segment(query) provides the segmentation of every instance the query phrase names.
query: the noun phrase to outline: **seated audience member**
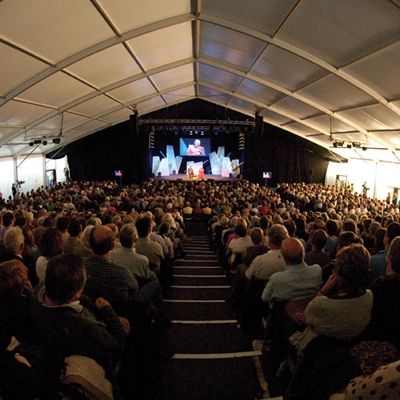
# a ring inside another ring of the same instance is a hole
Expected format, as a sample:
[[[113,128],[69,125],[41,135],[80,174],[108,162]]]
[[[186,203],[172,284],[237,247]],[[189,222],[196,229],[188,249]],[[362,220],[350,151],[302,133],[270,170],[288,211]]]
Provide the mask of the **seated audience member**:
[[[158,281],[158,279],[154,272],[151,271],[149,267],[149,261],[146,257],[137,253],[134,246],[138,238],[136,227],[132,224],[125,224],[122,228],[119,234],[120,241],[122,248],[112,250],[110,254],[111,260],[117,264],[124,266],[131,270],[138,282],[140,287],[149,281]]]
[[[237,224],[234,229],[236,237],[231,240],[228,245],[228,249],[230,250],[230,254],[228,260],[229,265],[231,269],[235,269],[238,264],[241,260],[242,252],[248,247],[252,245],[251,239],[248,235],[246,226],[241,224]]]
[[[350,231],[353,232],[358,235],[358,230],[356,222],[353,219],[349,218],[343,222],[341,230],[342,232],[346,231]]]
[[[59,230],[62,236],[62,240],[64,246],[69,236],[68,229],[70,222],[70,218],[66,216],[62,216],[62,217],[57,218],[56,222],[56,226],[58,230]]]
[[[189,220],[192,219],[193,215],[193,208],[191,207],[190,202],[186,202],[185,205],[185,206],[182,211],[183,213],[183,217],[185,220]]]
[[[387,230],[384,239],[384,243],[385,249],[376,254],[371,257],[370,266],[371,270],[370,277],[371,282],[375,280],[379,276],[384,276],[386,273],[386,256],[388,252],[390,245],[392,241],[395,237],[400,236],[400,223],[392,222],[387,226]]]
[[[168,236],[169,233],[170,235],[170,225],[166,222],[164,222],[160,224],[158,232],[158,235],[162,237],[167,245],[168,251],[165,257],[171,260],[174,258],[174,246],[171,240]]]
[[[375,246],[376,236],[378,229],[381,229],[380,223],[376,222],[372,222],[369,227],[368,231],[369,233],[367,239],[366,237],[367,242],[368,243],[364,244],[367,249],[370,253],[372,255],[384,249],[383,241],[384,233],[380,242],[381,246],[376,251]]]
[[[324,230],[320,229],[314,231],[311,240],[312,248],[310,252],[306,254],[305,259],[306,264],[309,265],[318,264],[321,268],[330,262],[330,258],[329,254],[324,249],[327,243],[327,235]]]
[[[275,272],[270,278],[262,294],[263,301],[271,303],[278,301],[285,301],[309,298],[315,296],[318,292],[322,283],[322,276],[321,269],[317,264],[309,266],[305,263],[304,259],[305,255],[303,246],[299,240],[294,238],[287,238],[282,242],[281,253],[287,268],[283,271]]]
[[[34,339],[34,330],[30,310],[30,299],[33,289],[28,277],[28,270],[24,264],[17,259],[11,260],[0,263],[0,347],[1,351],[5,350],[11,342],[13,335],[19,342]]]
[[[32,270],[34,270],[35,263],[33,260],[33,255],[37,247],[36,248],[35,241],[33,231],[33,227],[30,225],[26,225],[22,228],[22,232],[24,236],[24,246],[22,254],[22,256],[26,264],[30,266],[29,268],[30,270],[32,265]]]
[[[249,267],[244,264],[239,264],[235,272],[232,284],[231,296],[232,304],[238,308],[239,316],[242,325],[249,327],[256,328],[260,326],[261,322],[261,317],[266,308],[261,299],[261,294],[267,281],[274,272],[283,271],[286,265],[280,251],[282,241],[288,237],[288,233],[286,229],[283,225],[277,224],[271,226],[268,231],[270,249],[265,253],[254,258]],[[258,236],[259,240],[262,240],[262,230],[258,228],[254,228],[254,230],[261,232]]]
[[[36,275],[40,282],[44,281],[48,262],[51,258],[62,254],[63,248],[62,236],[59,230],[53,227],[54,228],[47,228],[44,232],[40,241],[40,248],[42,256],[40,256],[36,262]]]
[[[313,222],[309,224],[309,238],[307,242],[306,243],[306,251],[307,253],[311,251],[312,245],[311,240],[314,232],[320,229],[324,230],[325,228],[325,223],[322,219],[318,218]]]
[[[306,307],[303,314],[297,314],[296,318],[307,325],[306,331],[295,333],[290,339],[300,353],[312,339],[320,335],[347,341],[354,339],[362,333],[370,321],[373,299],[372,291],[366,289],[368,283],[369,265],[370,255],[362,244],[353,244],[341,249],[336,255],[336,267],[328,281],[324,285],[313,300]],[[335,294],[331,295],[330,290],[337,285],[339,289]]]
[[[0,263],[6,261],[14,260],[18,260],[22,262],[28,269],[28,276],[33,286],[37,285],[38,281],[35,270],[33,264],[30,264],[25,261],[22,256],[23,252],[25,239],[22,232],[20,228],[16,227],[10,227],[6,232],[4,238],[4,244],[6,252],[0,254]]]
[[[2,217],[2,225],[0,228],[0,240],[4,240],[4,236],[7,230],[14,226],[14,222],[15,218],[13,213],[8,211],[9,212],[5,212]]]
[[[164,252],[162,246],[158,243],[151,240],[150,237],[152,230],[152,224],[150,218],[146,216],[139,218],[136,222],[136,228],[139,236],[135,246],[136,252],[147,257],[149,261],[150,269],[158,275],[160,274],[160,270],[161,262],[164,258]]]
[[[110,361],[114,366],[122,355],[125,348],[126,338],[130,330],[128,320],[118,317],[108,301],[100,297],[93,301],[82,295],[87,278],[87,274],[82,259],[77,255],[64,255],[50,259],[48,264],[45,281],[36,287],[32,301],[32,315],[43,345],[48,349],[48,353],[57,359],[62,360],[71,355],[82,355],[93,359],[109,371]]]
[[[386,262],[387,266],[385,276],[380,276],[372,283],[371,287],[374,297],[371,320],[363,338],[368,340],[389,341],[392,343],[400,350],[400,338],[399,334],[400,330],[400,237],[396,237],[392,241],[386,256]]]
[[[82,244],[82,247],[76,247],[79,249],[76,254],[82,257],[83,258],[87,257],[92,254],[92,250],[90,246],[90,235],[91,231],[94,227],[94,225],[87,225],[84,229],[80,237],[80,240]]]
[[[378,227],[375,232],[374,235],[374,242],[373,246],[370,251],[371,255],[373,255],[377,254],[385,249],[384,239],[386,234],[386,228]]]
[[[103,225],[92,228],[90,235],[90,245],[93,253],[84,259],[84,263],[88,274],[90,278],[85,287],[85,294],[94,299],[101,296],[111,303],[127,302],[129,299],[133,299],[139,288],[138,283],[129,269],[113,262],[110,258],[110,253],[114,246],[114,235],[112,231],[109,227]]]
[[[28,271],[21,261],[16,259],[0,263],[0,390],[0,397],[5,400],[23,399],[27,400],[34,399],[58,399],[57,389],[63,362],[54,364],[43,352],[38,342],[38,338],[31,312],[31,296],[33,289],[28,277]],[[14,348],[18,342],[22,344]],[[30,365],[24,364],[27,360]],[[13,348],[9,347],[10,343]]]
[[[340,233],[337,239],[336,244],[336,248],[338,252],[343,248],[352,244],[364,244],[361,238],[357,236],[354,232],[349,231]],[[322,275],[323,283],[326,283],[335,268],[335,260],[331,260],[329,263],[322,267]],[[331,289],[332,294],[333,289]]]
[[[261,281],[268,281],[272,275],[276,272],[285,270],[286,264],[281,253],[281,247],[282,243],[288,236],[288,231],[283,225],[275,224],[268,229],[268,236],[269,250],[264,254],[256,257],[245,272],[245,276],[250,281],[254,279]]]
[[[246,265],[247,267],[251,265],[252,261],[258,256],[264,254],[268,251],[268,247],[263,244],[264,240],[264,234],[261,228],[256,227],[251,230],[250,235],[252,242],[252,246],[245,248],[242,254],[242,263]]]
[[[32,255],[33,260],[33,265],[36,266],[36,262],[38,258],[42,255],[39,245],[40,245],[41,237],[42,239],[43,234],[46,230],[47,229],[42,226],[39,226],[33,230],[33,234],[36,247]],[[35,274],[36,276],[36,272],[35,270]]]
[[[339,229],[337,221],[333,219],[329,219],[326,223],[325,225],[325,229],[328,236],[327,237],[327,243],[324,249],[325,252],[329,254],[334,248],[336,243],[337,236]]]
[[[69,224],[68,228],[68,232],[69,236],[68,237],[64,243],[64,254],[77,254],[81,253],[83,249],[83,245],[80,239],[80,237],[82,233],[82,226],[80,222],[76,220],[74,220]]]

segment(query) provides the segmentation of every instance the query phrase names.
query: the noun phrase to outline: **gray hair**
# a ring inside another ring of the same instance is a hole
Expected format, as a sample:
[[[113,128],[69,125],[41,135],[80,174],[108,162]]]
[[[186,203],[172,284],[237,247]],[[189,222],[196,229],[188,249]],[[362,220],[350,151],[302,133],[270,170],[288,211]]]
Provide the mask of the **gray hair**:
[[[22,231],[19,227],[12,227],[7,230],[4,236],[4,245],[7,251],[13,254],[17,253],[20,250],[24,243],[24,237]]]
[[[277,245],[281,245],[281,244],[285,239],[289,237],[288,231],[287,231],[286,227],[280,224],[275,224],[270,227],[268,231],[267,235],[269,239],[269,243],[271,243]]]

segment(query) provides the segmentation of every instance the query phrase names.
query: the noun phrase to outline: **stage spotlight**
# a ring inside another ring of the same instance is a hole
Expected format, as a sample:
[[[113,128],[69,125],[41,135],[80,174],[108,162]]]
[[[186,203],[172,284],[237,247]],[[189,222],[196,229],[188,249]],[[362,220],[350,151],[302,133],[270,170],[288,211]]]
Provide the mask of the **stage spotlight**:
[[[191,129],[189,132],[189,135],[193,135],[193,131]]]
[[[33,146],[35,144],[33,142],[29,142],[29,146]]]
[[[353,146],[349,143],[348,145],[347,143],[347,148],[351,149],[352,147]]]
[[[33,143],[36,144],[41,144],[41,140],[39,139],[35,139]]]
[[[59,144],[61,140],[60,138],[53,138],[53,140],[52,140],[54,144]]]
[[[47,145],[47,140],[45,140],[41,143],[44,145]]]
[[[338,145],[337,142],[334,142],[333,145],[334,148],[337,148]]]
[[[367,149],[364,145],[362,148],[363,151],[366,151]]]

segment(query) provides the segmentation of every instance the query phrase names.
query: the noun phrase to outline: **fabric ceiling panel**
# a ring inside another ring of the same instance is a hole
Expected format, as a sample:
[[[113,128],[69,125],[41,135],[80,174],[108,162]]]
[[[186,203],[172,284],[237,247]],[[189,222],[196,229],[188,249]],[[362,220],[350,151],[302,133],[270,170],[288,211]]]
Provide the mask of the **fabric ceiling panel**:
[[[400,42],[397,43],[362,59],[342,69],[358,79],[368,84],[373,89],[384,96],[387,100],[398,99],[400,96],[400,85],[393,85],[393,82],[398,81],[400,72],[399,68],[400,62]]]
[[[199,67],[200,75],[200,80],[220,87],[230,91],[235,91],[241,82],[242,78],[232,73],[210,66],[204,64],[200,64],[200,69]]]
[[[191,12],[190,1],[182,0],[174,0],[172,6],[171,2],[163,0],[118,0],[116,5],[115,0],[97,0],[97,2],[105,12],[120,33],[124,33],[131,30],[157,22],[161,19],[165,19],[175,17],[175,16],[187,14]]]
[[[353,85],[338,77],[330,73],[329,75],[322,78],[300,90],[296,93],[318,103],[332,111],[339,111],[342,109],[352,108],[364,105],[375,103],[376,101],[364,92]]]
[[[70,56],[89,47],[114,36],[113,32],[91,3],[86,1],[76,0],[67,1],[61,0],[33,0],[28,3],[24,1],[6,1],[1,5],[0,22],[0,37],[22,48],[55,65]]]
[[[14,126],[23,127],[28,126],[30,122],[38,119],[49,113],[51,109],[44,107],[17,101],[10,101],[2,106],[0,109],[0,126]]]
[[[108,93],[113,97],[125,104],[133,100],[138,99],[156,92],[153,85],[151,83],[147,78],[144,78],[110,91]]]
[[[264,110],[259,114],[263,116],[265,122],[267,122],[276,126],[282,126],[287,124],[293,122],[293,120],[281,114],[277,113],[270,109],[265,109],[267,110]]]
[[[305,103],[293,98],[287,96],[272,106],[271,105],[272,110],[278,112],[282,112],[286,115],[292,115],[297,118],[302,119],[310,118],[321,114],[321,112],[313,107],[310,106]]]
[[[41,62],[34,58],[29,56],[24,53],[4,44],[0,43],[0,52],[1,56],[0,71],[0,96],[3,97],[13,89],[23,83],[28,77],[28,79],[48,68],[47,64]]]
[[[231,96],[215,89],[210,88],[202,85],[199,85],[199,96],[204,99],[213,102],[218,102],[216,103],[227,105],[231,98]]]
[[[125,121],[129,119],[130,115],[132,115],[132,111],[130,109],[124,108],[123,109],[107,114],[103,116],[102,115],[102,120],[106,121],[109,123],[113,123],[113,124]]]
[[[268,105],[275,103],[282,99],[285,95],[277,91],[270,88],[248,79],[244,79],[237,89],[237,93],[247,97],[252,97],[259,102]]]
[[[387,108],[381,105],[373,105],[375,106],[363,107],[358,109],[350,110],[344,112],[340,112],[339,115],[344,117],[362,127],[367,130],[371,131],[375,130],[396,129],[396,127],[400,126],[400,116]]]
[[[106,49],[100,52],[86,58],[65,69],[69,72],[92,85],[98,88],[103,88],[111,84],[134,75],[141,72],[140,68],[122,44],[120,44]]]
[[[19,95],[18,98],[21,99],[55,108],[58,108],[71,102],[75,99],[83,96],[93,91],[93,89],[88,86],[69,76],[62,72],[59,72],[52,75],[28,89]],[[57,91],[53,90],[56,86]]]
[[[394,132],[385,132],[384,137],[388,140],[397,148],[400,149],[400,131],[396,131]]]
[[[194,83],[194,78],[193,63],[185,65],[176,68],[170,69],[152,76],[152,80],[160,91],[182,84],[190,82]]]
[[[290,52],[272,45],[269,45],[251,69],[251,73],[288,90],[295,91],[327,74],[327,71],[311,62]]]
[[[108,124],[102,121],[97,120],[93,120],[86,123],[75,127],[74,130],[78,132],[90,132],[97,131],[101,129],[106,128]]]
[[[228,104],[229,107],[236,110],[242,110],[241,112],[246,114],[254,115],[256,111],[256,108],[253,103],[234,97],[233,96],[231,100]]]
[[[175,104],[175,103],[184,101],[189,100],[195,97],[195,91],[193,86],[192,85],[185,88],[178,90],[170,92],[164,95],[163,96],[168,103],[171,104]]]
[[[9,127],[5,128],[0,127],[0,140],[1,140],[13,135],[14,134],[18,131],[18,128],[13,128]]]
[[[400,15],[400,10],[388,1],[342,0],[307,0],[301,2],[295,12],[286,22],[277,35],[277,38],[292,44],[320,58],[337,67],[346,65],[358,59],[362,55],[375,51],[384,46],[392,43],[393,37],[398,35]]]
[[[251,2],[243,2],[243,0],[203,0],[202,5],[202,11],[207,14],[211,14],[221,19],[227,19],[236,23],[247,26],[269,35],[273,36],[285,19],[287,15],[295,6],[298,0],[267,0],[251,0]]]
[[[331,127],[331,121],[328,115],[323,115],[308,119],[307,121],[317,128],[321,129],[321,130],[329,133],[332,132],[334,138],[342,132],[347,132],[354,131],[353,127],[338,119],[333,119]]]
[[[192,41],[192,34],[191,21],[155,31],[145,35],[140,36],[131,40],[127,41],[128,46],[133,52],[139,61],[142,67],[147,71],[173,62],[192,57],[193,56]]]
[[[146,114],[165,107],[166,103],[162,100],[162,98],[158,96],[159,97],[154,97],[148,100],[139,103],[138,106],[138,110],[140,114]]]
[[[302,137],[312,136],[324,138],[325,136],[326,135],[319,134],[321,133],[303,124],[296,122],[294,122],[285,127],[287,127],[292,132]]]
[[[79,123],[79,121],[83,121],[87,119],[83,116],[68,112],[64,112],[63,114],[59,114],[40,123],[37,127],[40,128],[51,129],[61,131],[61,123],[63,124],[62,128],[64,132],[68,130],[68,127]]]
[[[120,104],[114,101],[108,97],[104,95],[100,95],[93,98],[74,107],[70,109],[72,112],[76,112],[87,116],[92,117],[101,113],[102,112],[115,107],[120,106]]]
[[[208,58],[218,60],[224,64],[228,65],[243,71],[248,71],[264,49],[266,44],[262,41],[236,31],[216,25],[202,22],[200,54]]]

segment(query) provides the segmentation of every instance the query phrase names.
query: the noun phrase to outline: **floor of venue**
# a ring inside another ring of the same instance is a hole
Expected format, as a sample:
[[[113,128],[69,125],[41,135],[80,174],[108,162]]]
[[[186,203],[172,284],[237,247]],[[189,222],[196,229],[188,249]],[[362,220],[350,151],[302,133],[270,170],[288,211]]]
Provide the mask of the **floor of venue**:
[[[256,342],[254,336],[242,330],[229,303],[230,285],[214,252],[210,248],[204,222],[188,222],[187,226],[191,241],[185,245],[186,257],[175,261],[173,283],[165,299],[165,314],[172,320],[172,324],[165,332],[166,340],[175,353],[173,357],[162,364],[156,376],[141,379],[137,385],[133,384],[129,392],[129,385],[122,392],[125,399],[178,400],[184,399],[197,400],[251,400],[265,396],[266,386],[264,382],[260,364],[261,351],[253,349]]]

